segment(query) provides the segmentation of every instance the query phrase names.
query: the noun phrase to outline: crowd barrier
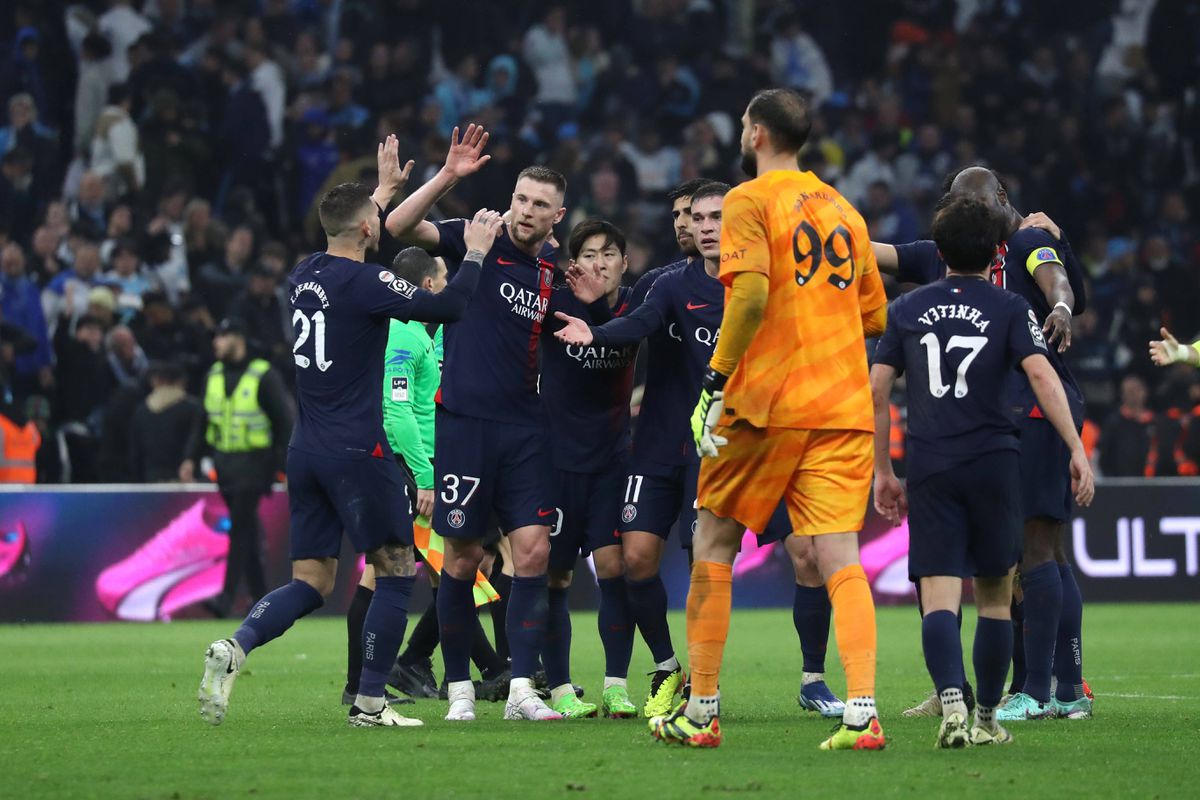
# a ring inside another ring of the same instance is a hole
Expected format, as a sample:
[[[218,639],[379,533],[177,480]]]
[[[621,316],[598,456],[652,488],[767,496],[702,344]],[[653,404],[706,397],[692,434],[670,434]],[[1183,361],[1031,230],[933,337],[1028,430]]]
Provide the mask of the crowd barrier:
[[[211,486],[80,485],[72,486],[0,487],[0,621],[150,621],[206,615],[202,603],[221,590],[228,547],[226,507]],[[1087,601],[1200,601],[1200,479],[1122,479],[1100,481],[1092,508],[1080,510],[1064,541]],[[862,537],[862,559],[878,603],[905,603],[916,598],[907,576],[908,526],[894,528],[870,511]],[[734,603],[741,607],[789,606],[794,582],[791,564],[781,543],[760,547],[748,533],[735,567]],[[287,555],[287,497],[281,487],[263,500],[260,507],[269,587],[290,579]],[[673,607],[682,607],[687,591],[688,563],[672,536],[662,570]],[[344,613],[363,562],[346,550],[339,562],[338,588],[321,613]],[[580,563],[571,598],[573,607],[595,607],[597,593],[587,563]],[[423,607],[424,589],[414,599],[414,608]]]

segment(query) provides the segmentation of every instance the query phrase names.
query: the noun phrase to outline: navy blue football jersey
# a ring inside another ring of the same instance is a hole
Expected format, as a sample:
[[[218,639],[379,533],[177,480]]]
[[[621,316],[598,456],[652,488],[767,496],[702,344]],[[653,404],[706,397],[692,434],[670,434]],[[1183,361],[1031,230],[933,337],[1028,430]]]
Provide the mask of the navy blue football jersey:
[[[1057,263],[1064,267],[1075,298],[1074,314],[1081,314],[1086,308],[1086,290],[1082,268],[1075,256],[1065,235],[1060,241],[1039,228],[1028,228],[1015,231],[999,249],[992,266],[991,283],[1021,295],[1032,307],[1039,322],[1043,324],[1052,309],[1033,277],[1033,271],[1042,263]],[[947,270],[933,241],[925,240],[896,247],[898,259],[898,280],[903,283],[928,284],[944,276]],[[1076,422],[1081,425],[1083,416],[1083,400],[1082,393],[1060,354],[1053,348],[1046,354],[1061,380]],[[1013,414],[1024,417],[1038,414],[1031,388],[1022,371],[1011,375],[1009,388]]]
[[[540,392],[550,438],[549,445],[557,469],[582,473],[598,472],[619,458],[626,457],[630,448],[630,402],[637,345],[609,346],[592,345],[584,347],[564,344],[552,335],[564,325],[552,315],[558,311],[587,320],[598,321],[591,308],[578,300],[564,283],[555,285],[551,298],[550,314],[543,332]],[[622,287],[615,308],[602,316],[606,318],[624,313],[631,290]]]
[[[1010,413],[1006,385],[1009,376],[1024,358],[1036,354],[1049,355],[1041,326],[1025,298],[975,277],[951,276],[899,297],[889,309],[887,328],[876,347],[875,362],[888,365],[907,375],[908,419],[907,475],[910,485],[991,451],[1018,449],[1017,427]]]
[[[553,286],[555,250],[548,242],[536,259],[519,249],[508,235],[507,227],[502,229],[484,260],[479,286],[461,320],[444,327],[444,362],[438,402],[455,414],[523,425],[540,424],[542,414],[538,394],[539,344]],[[440,243],[430,252],[445,259],[452,275],[467,251],[463,236],[466,220],[456,219],[432,223],[439,229]]]
[[[439,294],[430,294],[376,265],[316,252],[297,265],[289,275],[289,296],[295,333],[294,352],[298,414],[290,446],[307,453],[338,458],[392,457],[383,428],[382,404],[380,392],[390,320],[452,321],[463,311],[480,275],[478,265],[467,267]]]
[[[640,307],[602,326],[593,328],[594,344],[612,346],[632,344],[661,331],[675,344],[679,354],[669,363],[662,359],[649,365],[645,397],[638,423],[639,433],[634,442],[634,460],[647,460],[664,464],[683,464],[696,457],[690,426],[690,415],[699,396],[700,384],[718,339],[724,304],[724,288],[720,281],[706,273],[703,259],[692,259],[681,267],[663,272],[653,284]]]

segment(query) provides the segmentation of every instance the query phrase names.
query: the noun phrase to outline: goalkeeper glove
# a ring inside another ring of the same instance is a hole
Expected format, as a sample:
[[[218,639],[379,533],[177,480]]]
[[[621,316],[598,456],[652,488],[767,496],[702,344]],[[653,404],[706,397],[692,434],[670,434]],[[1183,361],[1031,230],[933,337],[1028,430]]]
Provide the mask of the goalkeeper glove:
[[[709,367],[703,378],[699,400],[692,414],[691,425],[698,456],[703,457],[714,457],[718,455],[719,448],[727,444],[727,439],[712,433],[724,410],[723,389],[728,377]]]

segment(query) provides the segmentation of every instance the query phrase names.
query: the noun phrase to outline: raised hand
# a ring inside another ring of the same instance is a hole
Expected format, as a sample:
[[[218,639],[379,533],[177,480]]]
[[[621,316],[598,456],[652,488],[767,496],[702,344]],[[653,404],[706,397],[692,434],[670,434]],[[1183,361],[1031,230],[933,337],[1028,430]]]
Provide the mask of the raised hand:
[[[1186,363],[1193,359],[1188,351],[1194,349],[1181,344],[1164,326],[1159,332],[1163,336],[1163,340],[1153,340],[1149,342],[1149,352],[1152,362],[1159,367],[1168,366],[1175,363]]]
[[[469,252],[476,251],[485,255],[489,252],[502,226],[502,221],[500,213],[486,209],[479,209],[471,221],[467,222],[464,229],[464,242]]]
[[[481,155],[490,135],[482,127],[471,122],[459,140],[459,128],[455,127],[451,135],[450,144],[444,167],[457,180],[475,173],[490,160],[491,155]]]
[[[568,286],[576,298],[582,302],[590,305],[606,295],[606,289],[603,273],[598,263],[590,271],[576,264],[572,264],[566,272],[566,279]]]
[[[389,195],[393,195],[406,184],[414,166],[415,162],[410,159],[402,169],[399,164],[398,153],[398,138],[394,135],[389,135],[386,140],[378,145],[377,154],[378,186],[383,192]]]
[[[583,346],[588,346],[592,344],[593,338],[590,328],[583,320],[566,314],[562,312],[555,312],[555,317],[565,323],[564,327],[554,333],[555,337],[568,345]]]

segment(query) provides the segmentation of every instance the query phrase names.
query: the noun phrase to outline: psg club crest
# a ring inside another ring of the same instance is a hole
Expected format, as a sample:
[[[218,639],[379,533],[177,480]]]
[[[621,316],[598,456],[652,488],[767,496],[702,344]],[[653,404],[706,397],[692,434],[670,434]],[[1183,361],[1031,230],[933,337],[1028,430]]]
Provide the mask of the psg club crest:
[[[621,515],[621,519],[623,523],[627,524],[633,521],[637,515],[637,508],[632,504],[627,504],[622,508]]]
[[[460,509],[452,509],[447,516],[447,522],[451,528],[458,529],[462,528],[465,523],[466,518],[465,513]]]
[[[1049,261],[1056,260],[1056,254],[1051,248],[1042,248],[1037,251],[1036,256],[1036,261]]]
[[[547,269],[542,269],[542,278],[543,284],[545,288],[552,288],[553,278],[551,270]]]

